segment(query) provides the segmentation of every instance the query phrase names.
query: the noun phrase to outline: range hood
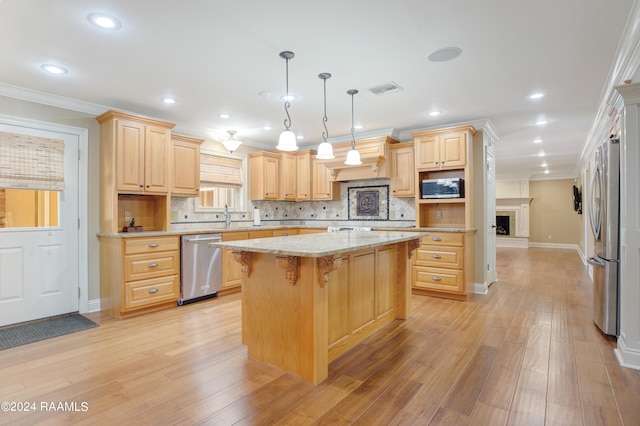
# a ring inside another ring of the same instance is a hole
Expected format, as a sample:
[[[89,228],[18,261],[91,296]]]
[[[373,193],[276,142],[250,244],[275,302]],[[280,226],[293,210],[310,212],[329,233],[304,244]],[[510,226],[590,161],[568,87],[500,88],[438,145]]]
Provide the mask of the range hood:
[[[390,178],[392,172],[389,163],[390,154],[389,145],[399,141],[387,136],[356,141],[356,148],[360,153],[361,160],[362,164],[357,166],[344,164],[348,151],[351,150],[351,142],[338,143],[333,145],[333,149],[335,158],[331,160],[320,160],[330,172],[331,179],[335,181],[347,181],[363,179]]]

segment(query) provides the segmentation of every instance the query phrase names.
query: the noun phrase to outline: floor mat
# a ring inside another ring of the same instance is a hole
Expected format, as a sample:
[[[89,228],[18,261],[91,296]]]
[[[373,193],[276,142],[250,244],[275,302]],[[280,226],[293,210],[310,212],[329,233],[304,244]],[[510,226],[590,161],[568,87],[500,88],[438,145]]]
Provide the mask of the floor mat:
[[[73,314],[64,316],[52,318],[17,326],[0,329],[0,350],[2,350],[38,341],[93,328],[100,325],[79,314]]]

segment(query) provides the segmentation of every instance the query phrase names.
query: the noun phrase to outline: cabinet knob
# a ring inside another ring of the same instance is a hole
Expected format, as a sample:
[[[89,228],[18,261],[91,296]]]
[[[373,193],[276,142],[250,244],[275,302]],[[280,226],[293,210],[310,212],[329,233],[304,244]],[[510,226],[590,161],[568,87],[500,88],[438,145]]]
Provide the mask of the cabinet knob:
[[[157,293],[159,290],[157,288],[153,288],[149,290],[149,293],[152,294]]]
[[[432,257],[435,259],[439,259],[443,258],[441,256],[437,254],[433,254]]]
[[[154,263],[150,263],[149,266],[149,267],[154,268],[159,266],[158,263],[152,262]]]
[[[439,162],[437,161],[435,161],[435,164],[439,164]]]
[[[142,184],[139,185],[140,188],[144,188],[144,185]]]
[[[441,238],[439,237],[433,237],[432,240],[435,241],[441,241]]]
[[[150,185],[146,185],[147,188],[150,188]]]
[[[441,278],[438,276],[432,276],[432,280],[435,281],[441,281]]]
[[[152,248],[158,247],[160,245],[157,243],[150,243],[148,246]]]

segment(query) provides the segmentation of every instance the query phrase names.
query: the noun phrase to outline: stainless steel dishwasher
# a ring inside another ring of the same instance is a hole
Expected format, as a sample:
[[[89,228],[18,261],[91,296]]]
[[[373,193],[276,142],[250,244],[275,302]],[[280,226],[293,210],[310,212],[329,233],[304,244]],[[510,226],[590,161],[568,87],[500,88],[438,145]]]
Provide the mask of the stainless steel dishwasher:
[[[202,234],[200,235],[190,235],[182,236],[181,241],[181,296],[178,301],[178,305],[189,303],[212,297],[216,297],[218,292],[222,287],[222,249],[209,247],[209,243],[222,241],[221,234]]]

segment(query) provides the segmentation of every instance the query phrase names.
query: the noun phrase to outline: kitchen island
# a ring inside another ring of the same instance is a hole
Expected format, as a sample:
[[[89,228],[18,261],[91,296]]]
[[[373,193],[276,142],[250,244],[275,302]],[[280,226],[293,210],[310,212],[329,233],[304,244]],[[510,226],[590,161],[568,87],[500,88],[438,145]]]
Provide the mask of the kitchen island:
[[[214,243],[210,246],[232,249],[235,260],[242,265],[242,343],[247,346],[249,358],[279,367],[313,383],[319,383],[327,377],[329,363],[355,346],[393,320],[408,318],[410,311],[411,279],[411,253],[420,245],[420,239],[428,234],[422,232],[356,231],[334,232]]]

